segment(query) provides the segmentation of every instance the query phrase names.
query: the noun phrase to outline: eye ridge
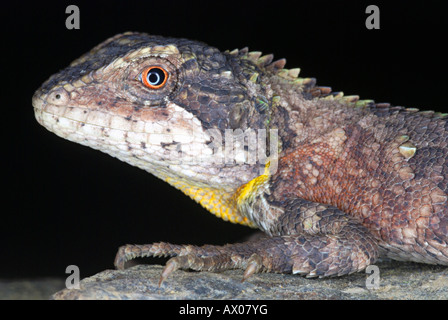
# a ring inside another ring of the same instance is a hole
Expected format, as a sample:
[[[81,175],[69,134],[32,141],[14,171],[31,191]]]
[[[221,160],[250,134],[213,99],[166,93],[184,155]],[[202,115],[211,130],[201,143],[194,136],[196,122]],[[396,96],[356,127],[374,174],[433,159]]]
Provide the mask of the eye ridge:
[[[141,79],[143,84],[147,87],[151,89],[159,89],[163,87],[165,85],[168,78],[168,72],[163,68],[159,66],[150,66],[143,71],[141,75]]]

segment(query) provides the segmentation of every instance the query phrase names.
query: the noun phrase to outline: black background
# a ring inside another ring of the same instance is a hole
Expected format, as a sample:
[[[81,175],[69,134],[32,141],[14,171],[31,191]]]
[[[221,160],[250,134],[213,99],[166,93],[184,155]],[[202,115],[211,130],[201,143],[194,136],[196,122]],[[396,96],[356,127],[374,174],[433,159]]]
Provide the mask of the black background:
[[[178,243],[217,244],[237,241],[253,230],[219,220],[175,189],[144,172],[99,152],[64,140],[47,131],[35,121],[31,101],[32,94],[48,77],[108,37],[126,31],[135,31],[200,40],[223,50],[246,47],[288,59],[287,68],[301,67],[303,76],[316,77],[320,85],[331,86],[334,90],[392,104],[447,112],[447,11],[442,1],[391,1],[387,2],[369,1],[271,1],[267,2],[219,1],[66,1],[1,4],[2,77],[1,94],[2,122],[1,151],[3,182],[0,222],[0,278],[63,276],[67,265],[74,264],[80,267],[82,278],[111,267],[118,246],[127,243],[147,243],[164,240]],[[65,9],[71,3],[80,7],[81,30],[65,29]],[[381,30],[367,30],[365,9],[371,3],[380,7]]]

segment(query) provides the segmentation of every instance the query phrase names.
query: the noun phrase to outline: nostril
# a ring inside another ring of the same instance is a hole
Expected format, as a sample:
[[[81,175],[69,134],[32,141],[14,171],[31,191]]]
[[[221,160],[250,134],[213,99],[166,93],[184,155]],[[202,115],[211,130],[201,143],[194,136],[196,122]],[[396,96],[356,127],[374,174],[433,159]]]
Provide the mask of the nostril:
[[[53,89],[48,95],[47,98],[47,102],[56,105],[67,105],[70,99],[68,92],[63,88],[61,87]]]

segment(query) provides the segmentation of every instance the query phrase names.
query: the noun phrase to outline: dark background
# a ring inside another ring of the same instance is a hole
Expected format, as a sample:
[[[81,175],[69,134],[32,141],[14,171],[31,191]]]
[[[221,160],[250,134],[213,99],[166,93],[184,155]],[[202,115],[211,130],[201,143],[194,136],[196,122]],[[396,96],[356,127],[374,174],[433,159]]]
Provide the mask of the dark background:
[[[2,75],[1,95],[2,121],[1,159],[4,172],[0,220],[0,278],[63,276],[67,265],[74,264],[80,267],[82,278],[111,267],[118,246],[127,243],[147,243],[164,240],[177,243],[218,244],[237,241],[253,230],[219,220],[178,191],[141,170],[128,165],[99,152],[64,140],[47,131],[35,121],[31,101],[32,94],[48,77],[108,37],[126,31],[136,31],[201,40],[222,50],[246,47],[287,58],[287,68],[301,67],[303,76],[316,77],[320,85],[331,86],[334,90],[393,104],[448,112],[447,99],[447,13],[442,1],[394,1],[390,3],[374,1],[272,1],[268,2],[218,1],[146,1],[63,1],[31,3],[18,2],[1,5],[2,55],[1,65]],[[365,26],[365,9],[371,3],[380,7],[381,30],[367,30]],[[65,29],[65,9],[71,3],[80,7],[81,30]]]

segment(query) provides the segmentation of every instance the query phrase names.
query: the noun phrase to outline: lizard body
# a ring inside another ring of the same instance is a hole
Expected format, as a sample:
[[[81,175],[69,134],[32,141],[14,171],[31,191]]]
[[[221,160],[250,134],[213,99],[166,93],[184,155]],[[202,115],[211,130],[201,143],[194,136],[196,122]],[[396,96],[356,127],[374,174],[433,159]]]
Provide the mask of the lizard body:
[[[245,49],[222,52],[201,42],[126,32],[107,40],[46,81],[33,97],[33,105],[38,122],[61,137],[102,151],[149,172],[171,184],[223,219],[261,229],[267,236],[239,244],[201,247],[163,243],[124,246],[119,249],[115,263],[118,268],[123,268],[126,261],[138,256],[174,256],[166,264],[161,281],[177,268],[214,271],[232,268],[245,268],[244,279],[259,271],[294,273],[319,277],[346,274],[362,270],[382,255],[401,260],[448,265],[448,127],[445,114],[393,106],[332,92],[330,88],[316,86],[313,78],[299,78],[299,69],[285,69],[285,59],[273,61],[273,57]],[[241,147],[229,159],[226,147]]]

